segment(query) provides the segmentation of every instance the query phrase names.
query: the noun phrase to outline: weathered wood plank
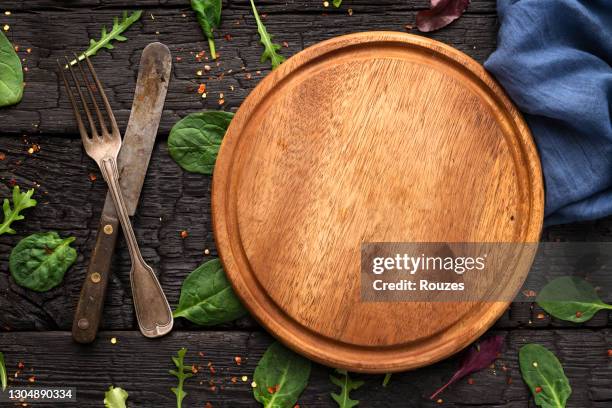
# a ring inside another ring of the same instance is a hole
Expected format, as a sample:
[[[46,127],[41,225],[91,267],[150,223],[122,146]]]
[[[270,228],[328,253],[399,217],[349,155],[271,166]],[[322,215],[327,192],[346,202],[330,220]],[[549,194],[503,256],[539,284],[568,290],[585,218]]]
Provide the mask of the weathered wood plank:
[[[251,391],[252,374],[257,363],[272,339],[265,333],[211,332],[176,332],[165,338],[153,341],[147,340],[135,332],[104,332],[98,342],[90,346],[75,345],[67,332],[0,334],[0,348],[5,354],[12,385],[30,385],[26,379],[35,375],[35,386],[59,386],[76,387],[79,408],[100,407],[104,392],[111,384],[127,389],[132,407],[175,407],[174,395],[168,389],[176,384],[166,371],[172,367],[170,357],[183,346],[189,349],[186,362],[202,367],[195,378],[187,381],[186,390],[189,394],[185,406],[202,407],[209,401],[215,407],[256,407]],[[458,365],[459,356],[416,371],[394,374],[387,388],[381,386],[383,376],[354,375],[367,383],[352,394],[365,407],[449,407],[454,406],[477,407],[533,407],[528,391],[521,379],[518,364],[518,350],[524,344],[534,342],[544,345],[557,354],[574,389],[567,408],[609,407],[612,402],[609,380],[612,376],[612,365],[606,351],[612,346],[612,330],[593,331],[559,330],[495,332],[506,336],[504,350],[493,368],[471,375],[473,385],[464,379],[441,394],[443,404],[426,398],[449,378]],[[336,389],[328,380],[331,369],[314,364],[309,384],[299,401],[301,407],[336,407],[328,394]],[[18,362],[24,362],[25,368],[18,377],[14,378]],[[207,366],[210,361],[216,372],[213,376]],[[243,359],[239,367],[234,360],[235,355]],[[111,337],[117,337],[117,345],[110,344]],[[209,380],[213,380],[216,387],[212,392]],[[245,383],[240,379],[243,375],[249,376]],[[232,383],[231,377],[236,377],[237,383]],[[57,405],[35,405],[41,407]]]
[[[26,220],[15,224],[17,236],[0,236],[0,328],[15,330],[67,330],[71,327],[73,314],[91,250],[106,189],[105,184],[94,162],[84,155],[79,139],[41,136],[5,137],[0,139],[0,151],[6,158],[0,161],[0,197],[7,197],[13,180],[23,188],[36,187],[35,198],[40,201],[37,207],[26,212]],[[183,172],[169,157],[166,144],[160,141],[155,148],[134,224],[144,256],[157,271],[171,304],[177,304],[181,283],[189,272],[201,262],[216,255],[210,216],[210,177]],[[62,234],[75,236],[79,257],[75,266],[68,271],[63,285],[44,294],[40,294],[25,290],[14,283],[8,273],[8,258],[11,248],[22,238],[32,233],[54,229]],[[129,281],[130,260],[125,243],[121,237],[114,265],[105,312],[103,327],[107,329],[130,329],[135,327]],[[575,327],[570,323],[552,320],[546,314],[543,319],[537,317],[542,310],[527,303],[516,303],[497,323],[497,328],[535,327]],[[612,218],[600,221],[567,227],[567,233],[560,227],[551,228],[544,233],[544,239],[607,241],[611,239]],[[602,312],[583,326],[590,327],[605,327],[610,324],[608,312]],[[228,328],[257,328],[251,319],[243,319],[235,325],[224,326]],[[32,154],[28,154],[28,148],[35,144],[42,150]],[[181,230],[187,230],[189,235],[185,240],[180,237]],[[191,327],[180,322],[179,327]],[[209,256],[204,254],[205,249],[209,249]],[[97,179],[91,182],[91,174]]]
[[[103,50],[93,59],[110,99],[121,128],[125,128],[131,104],[140,53],[146,44],[160,40],[170,47],[174,57],[174,69],[160,128],[161,135],[166,135],[173,124],[187,113],[204,109],[218,109],[235,110],[254,87],[269,71],[269,64],[260,62],[261,49],[255,23],[246,2],[233,2],[224,10],[222,26],[218,30],[217,47],[221,55],[218,64],[210,61],[198,62],[193,54],[209,49],[194,16],[184,2],[149,1],[152,6],[125,34],[129,41],[118,44],[113,51]],[[26,86],[23,101],[16,106],[0,110],[1,132],[9,133],[77,134],[77,130],[67,97],[58,83],[56,60],[69,53],[83,51],[91,38],[99,38],[101,26],[111,24],[127,1],[103,1],[67,2],[39,0],[32,4],[13,1],[3,2],[2,7],[14,11],[10,16],[0,15],[0,24],[9,24],[8,38],[19,48],[19,54],[24,60]],[[350,17],[343,6],[342,11],[328,9],[325,16],[320,2],[274,0],[260,3],[261,13],[268,13],[266,25],[277,41],[288,46],[280,51],[288,57],[317,42],[347,33],[371,30],[386,30],[405,31],[405,25],[414,23],[416,10],[426,6],[426,1],[398,2],[387,0],[379,5],[363,0],[351,3],[354,13]],[[493,0],[473,2],[468,13],[448,27],[428,36],[455,46],[481,62],[495,49],[497,26]],[[200,83],[207,83],[207,99],[203,99],[196,91]],[[196,72],[204,70],[206,64],[212,68],[199,77]],[[224,105],[219,105],[220,93],[224,94]]]

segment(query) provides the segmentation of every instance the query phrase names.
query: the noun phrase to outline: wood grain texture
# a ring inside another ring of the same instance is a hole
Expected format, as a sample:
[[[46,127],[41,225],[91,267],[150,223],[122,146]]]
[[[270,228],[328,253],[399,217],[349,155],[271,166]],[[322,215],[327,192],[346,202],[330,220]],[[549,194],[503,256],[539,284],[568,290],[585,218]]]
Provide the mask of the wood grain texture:
[[[372,32],[340,37],[309,48],[290,59],[260,83],[238,110],[223,141],[215,167],[212,203],[215,237],[225,269],[243,303],[264,326],[287,344],[321,363],[354,371],[385,372],[420,367],[456,353],[483,333],[503,312],[509,303],[394,302],[394,304],[360,301],[360,247],[365,242],[538,242],[543,218],[543,182],[536,149],[527,126],[503,92],[476,62],[444,44],[403,33]],[[487,276],[480,276],[478,283],[494,288],[508,285],[495,270],[487,268]],[[530,260],[511,266],[519,288],[530,267]]]
[[[65,404],[66,407],[95,408],[102,406],[103,394],[111,383],[129,391],[129,406],[135,408],[145,407],[168,408],[176,407],[174,396],[170,391],[176,380],[166,372],[171,368],[171,358],[182,346],[188,349],[186,363],[201,366],[196,377],[186,382],[187,396],[184,407],[204,407],[207,401],[215,408],[259,407],[252,397],[251,382],[255,366],[272,340],[268,334],[260,333],[211,331],[207,332],[176,332],[165,338],[153,342],[144,340],[137,332],[101,332],[101,340],[90,346],[74,345],[68,332],[18,333],[0,335],[0,348],[5,354],[11,385],[32,385],[26,381],[31,375],[35,376],[37,386],[71,386],[77,388],[78,404]],[[519,408],[534,407],[529,391],[522,382],[518,365],[518,350],[524,344],[534,342],[544,345],[556,354],[562,363],[573,389],[567,408],[603,408],[612,405],[612,392],[609,386],[612,370],[607,351],[612,345],[612,330],[534,330],[496,331],[492,333],[505,336],[504,348],[494,367],[472,374],[473,385],[465,378],[447,389],[440,397],[443,402],[430,401],[427,397],[448,380],[459,364],[460,356],[414,371],[394,374],[387,388],[382,387],[383,375],[351,375],[357,379],[365,380],[365,385],[350,395],[361,401],[360,406],[380,408],[413,407],[454,407]],[[314,364],[309,383],[298,402],[303,407],[336,407],[329,394],[338,390],[328,379],[331,369]],[[20,361],[26,365],[24,371],[14,380],[14,374]],[[234,356],[242,356],[242,365],[235,365]],[[55,408],[59,405],[35,404],[42,408]],[[215,369],[214,376],[207,366],[210,361]],[[116,346],[110,343],[112,336],[118,339]],[[245,383],[241,378],[244,374],[249,378]],[[217,388],[211,390],[211,379]],[[234,384],[231,377],[237,377]]]
[[[198,62],[192,54],[208,50],[207,43],[186,0],[149,0],[137,3],[145,10],[142,18],[125,32],[128,41],[118,44],[113,51],[102,50],[92,59],[105,86],[120,128],[125,130],[134,92],[138,60],[143,49],[149,42],[160,41],[170,46],[174,61],[173,73],[160,126],[160,137],[165,137],[174,123],[186,114],[203,109],[236,110],[246,96],[269,71],[269,64],[259,62],[262,49],[248,2],[240,1],[225,2],[222,25],[216,32],[216,44],[221,56],[218,65],[209,61]],[[26,87],[23,100],[19,105],[0,111],[1,133],[78,134],[67,96],[59,90],[55,59],[71,52],[80,52],[87,48],[90,38],[99,38],[101,26],[112,24],[113,17],[120,15],[123,9],[134,9],[134,3],[123,0],[90,0],[82,1],[40,0],[24,2],[11,0],[2,2],[2,9],[12,10],[11,17],[0,13],[0,25],[9,24],[11,28],[7,35],[12,42],[19,47],[19,54],[24,60]],[[317,42],[347,33],[371,30],[406,31],[405,25],[414,23],[417,10],[427,7],[427,1],[398,1],[386,0],[375,3],[365,0],[347,2],[340,10],[323,8],[320,1],[298,1],[275,0],[258,2],[259,12],[266,15],[265,24],[278,42],[288,44],[280,51],[286,58]],[[465,15],[445,29],[427,36],[453,45],[481,62],[495,49],[497,24],[494,0],[474,0]],[[196,92],[200,83],[206,83],[208,97],[204,99]],[[199,77],[196,71],[203,70],[209,64],[212,70]],[[224,105],[219,105],[219,94],[224,93]],[[353,8],[353,16],[348,16],[347,7]]]

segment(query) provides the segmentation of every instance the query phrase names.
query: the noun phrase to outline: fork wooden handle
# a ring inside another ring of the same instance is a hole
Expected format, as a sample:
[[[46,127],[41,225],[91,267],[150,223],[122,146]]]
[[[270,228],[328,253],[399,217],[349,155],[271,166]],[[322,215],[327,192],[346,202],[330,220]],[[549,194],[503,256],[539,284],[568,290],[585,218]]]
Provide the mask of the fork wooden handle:
[[[169,304],[158,280],[152,268],[142,258],[131,224],[120,187],[116,161],[113,157],[104,158],[99,164],[102,174],[108,185],[126,239],[132,262],[132,267],[130,275],[134,305],[140,330],[145,337],[153,338],[162,336],[170,332],[173,326],[173,317]]]
[[[119,231],[119,221],[115,215],[114,204],[107,198],[100,220],[95,246],[92,253],[89,265],[75,314],[72,331],[74,340],[79,343],[90,343],[94,341],[100,324],[110,272],[112,254],[115,247]]]

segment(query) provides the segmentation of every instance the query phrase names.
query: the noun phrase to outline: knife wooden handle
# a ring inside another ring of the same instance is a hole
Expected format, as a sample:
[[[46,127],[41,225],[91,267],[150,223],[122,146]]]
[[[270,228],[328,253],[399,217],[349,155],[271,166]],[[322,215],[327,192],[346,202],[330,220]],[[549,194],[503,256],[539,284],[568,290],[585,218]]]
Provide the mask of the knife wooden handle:
[[[109,205],[107,198],[98,229],[96,242],[94,247],[84,283],[82,288],[73,323],[72,334],[75,341],[79,343],[90,343],[94,341],[100,324],[110,272],[111,262],[119,231],[119,222],[113,206]]]

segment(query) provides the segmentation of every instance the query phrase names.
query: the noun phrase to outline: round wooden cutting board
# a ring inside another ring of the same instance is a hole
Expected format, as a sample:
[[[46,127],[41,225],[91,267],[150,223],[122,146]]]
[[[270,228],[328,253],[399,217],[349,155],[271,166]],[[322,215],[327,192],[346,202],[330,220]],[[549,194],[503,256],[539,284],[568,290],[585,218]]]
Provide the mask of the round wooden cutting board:
[[[212,203],[215,238],[223,264],[235,291],[254,317],[287,346],[325,365],[356,371],[378,373],[405,370],[430,364],[459,351],[478,338],[504,311],[510,302],[363,302],[360,290],[360,249],[363,242],[538,242],[543,220],[543,184],[539,159],[528,128],[506,95],[478,63],[451,47],[423,37],[391,32],[368,32],[340,37],[309,47],[284,63],[257,86],[237,112],[223,141],[214,172]],[[530,263],[503,271],[522,282]]]

